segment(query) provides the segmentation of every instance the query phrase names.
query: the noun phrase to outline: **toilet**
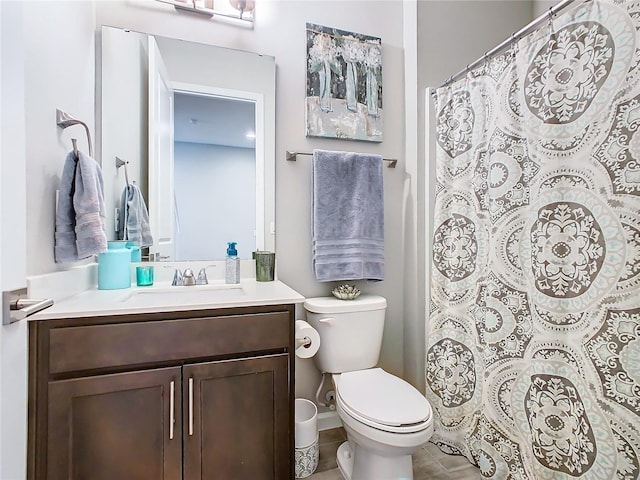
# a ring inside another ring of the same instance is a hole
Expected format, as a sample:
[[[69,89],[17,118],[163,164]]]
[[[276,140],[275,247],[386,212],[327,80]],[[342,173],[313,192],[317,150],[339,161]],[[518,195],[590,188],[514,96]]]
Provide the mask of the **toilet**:
[[[322,372],[331,374],[335,389],[337,411],[349,439],[338,448],[337,463],[345,480],[413,480],[412,454],[428,442],[433,432],[432,410],[426,398],[410,384],[376,366],[380,353],[387,302],[384,297],[373,295],[360,295],[357,299],[346,301],[331,297],[308,298],[304,303],[308,323],[318,331],[320,338],[319,350],[314,357],[315,364]]]

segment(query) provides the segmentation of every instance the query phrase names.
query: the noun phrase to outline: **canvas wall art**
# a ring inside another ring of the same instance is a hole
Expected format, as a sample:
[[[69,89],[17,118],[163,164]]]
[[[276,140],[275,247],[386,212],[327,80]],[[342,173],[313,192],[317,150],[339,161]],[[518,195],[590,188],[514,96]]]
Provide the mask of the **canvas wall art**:
[[[334,138],[379,142],[383,142],[382,47],[380,38],[349,32],[315,24],[306,23],[307,57],[306,128],[306,136]]]

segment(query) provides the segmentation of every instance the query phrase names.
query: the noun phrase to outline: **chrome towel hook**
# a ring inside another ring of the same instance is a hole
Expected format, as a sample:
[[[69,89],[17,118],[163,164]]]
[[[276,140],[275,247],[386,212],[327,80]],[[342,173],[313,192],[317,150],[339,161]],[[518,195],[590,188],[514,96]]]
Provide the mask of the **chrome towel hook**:
[[[124,170],[126,185],[128,186],[130,185],[127,168],[128,161],[123,160],[116,156],[115,161],[115,165],[117,170],[118,169],[123,166],[124,166]]]
[[[77,124],[82,125],[85,129],[87,137],[88,145],[89,156],[93,157],[93,150],[90,132],[88,127],[86,123],[79,120],[65,112],[59,109],[56,109],[56,123],[60,128],[65,129],[70,126],[77,125]],[[74,152],[77,156],[77,145],[74,141],[74,138],[72,140],[74,147]]]

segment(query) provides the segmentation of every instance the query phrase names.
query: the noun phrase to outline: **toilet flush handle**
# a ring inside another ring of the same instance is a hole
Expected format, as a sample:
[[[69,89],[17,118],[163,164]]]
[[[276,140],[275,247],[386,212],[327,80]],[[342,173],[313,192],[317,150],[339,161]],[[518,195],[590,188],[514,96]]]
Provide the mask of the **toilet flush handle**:
[[[336,320],[332,317],[325,317],[327,318],[323,318],[319,319],[319,322],[329,325],[334,325],[335,321]]]

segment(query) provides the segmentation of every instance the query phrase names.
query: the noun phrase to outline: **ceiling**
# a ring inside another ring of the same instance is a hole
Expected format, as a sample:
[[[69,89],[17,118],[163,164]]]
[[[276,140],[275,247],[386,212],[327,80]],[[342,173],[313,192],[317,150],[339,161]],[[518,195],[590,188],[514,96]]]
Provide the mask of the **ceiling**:
[[[250,101],[226,97],[174,92],[174,140],[181,142],[199,143],[255,149],[255,138],[247,138],[247,133],[255,131],[255,103]]]

